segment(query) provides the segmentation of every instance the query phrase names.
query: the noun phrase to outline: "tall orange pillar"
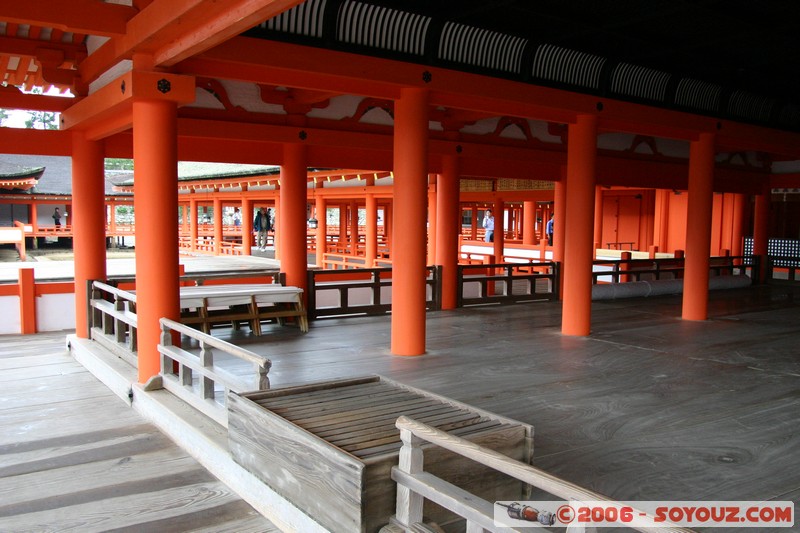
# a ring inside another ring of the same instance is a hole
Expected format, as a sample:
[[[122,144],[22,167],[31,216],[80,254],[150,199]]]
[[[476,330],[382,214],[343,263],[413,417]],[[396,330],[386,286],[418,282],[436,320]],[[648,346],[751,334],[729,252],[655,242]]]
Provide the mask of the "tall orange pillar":
[[[317,195],[315,203],[316,215],[318,222],[316,233],[316,251],[315,258],[317,267],[323,268],[324,264],[324,255],[327,250],[327,199],[322,195]]]
[[[426,288],[425,276],[426,242],[428,137],[427,89],[404,88],[395,104],[394,149],[394,214],[403,224],[393,224],[392,246],[394,250],[402,251],[402,261],[398,254],[394,256],[391,327],[391,350],[393,354],[408,356],[425,354]]]
[[[427,256],[426,265],[434,265],[436,256],[436,234],[438,221],[437,202],[437,198],[438,192],[434,190],[429,190],[428,195],[428,211],[427,218],[428,216],[427,247]]]
[[[306,206],[307,178],[307,154],[306,146],[298,143],[285,143],[283,149],[283,163],[281,167],[280,209],[281,233],[281,271],[285,273],[287,285],[301,288],[307,292],[307,250],[306,239],[307,235]]]
[[[71,221],[73,228],[73,245],[75,256],[74,266],[76,335],[81,338],[89,338],[87,284],[88,280],[106,280],[106,251],[105,218],[106,212],[104,198],[105,183],[104,168],[104,153],[102,143],[87,140],[82,132],[75,132],[72,136],[72,163],[73,217]]]
[[[190,234],[190,249],[193,253],[197,249],[198,231],[198,203],[196,199],[191,199],[189,203],[189,212]]]
[[[753,255],[760,257],[760,271],[758,272],[759,282],[763,284],[766,282],[768,247],[768,229],[771,192],[769,184],[765,184],[761,194],[755,196],[753,239]]]
[[[223,235],[223,211],[221,198],[215,197],[213,201],[214,247],[214,255],[220,255],[222,247]]]
[[[450,155],[445,155],[442,160],[442,173],[437,176],[437,199],[436,252],[435,264],[442,267],[441,292],[441,303],[442,309],[455,309],[457,301],[457,271],[459,250],[458,246],[460,229],[459,172],[459,161],[457,157]]]
[[[595,205],[594,218],[593,257],[596,257],[596,249],[602,247],[603,215],[603,194],[602,187],[596,186],[595,189]]]
[[[495,222],[495,226],[493,248],[493,254],[495,258],[495,263],[503,263],[505,232],[505,205],[502,198],[496,198],[492,209],[494,214]]]
[[[654,234],[653,242],[658,248],[660,252],[668,252],[669,203],[669,201],[672,191],[658,188],[655,192]]]
[[[746,195],[736,192],[733,196],[733,215],[731,237],[731,256],[739,256],[743,255],[744,224]]]
[[[535,242],[535,232],[536,214],[535,201],[523,201],[523,219],[522,223],[523,245],[533,245]]]
[[[555,183],[554,189],[553,216],[553,261],[564,262],[564,250],[566,238],[567,202],[567,195],[568,185],[566,181],[566,171],[563,179]],[[543,232],[549,217],[544,216]]]
[[[276,187],[276,193],[274,201],[275,205],[273,211],[274,218],[273,223],[273,237],[274,255],[275,259],[281,259],[281,255],[282,253],[281,248],[283,236],[282,229],[283,222],[281,218],[282,214],[281,203],[281,198],[282,194],[280,185]]]
[[[350,245],[351,243],[350,253],[354,255],[358,255],[359,231],[359,220],[358,205],[355,199],[350,202],[349,212],[350,216]]]
[[[579,115],[575,123],[569,125],[569,137],[567,153],[567,179],[566,210],[568,217],[559,224],[557,201],[554,225],[554,238],[559,233],[564,233],[562,333],[566,335],[589,336],[591,325],[591,305],[593,246],[593,227],[594,219],[597,118],[591,115]]]
[[[377,241],[378,243],[377,230],[378,217],[377,200],[373,193],[366,193],[366,204],[365,253],[365,266],[369,268],[374,267],[374,262],[377,256]]]
[[[703,320],[707,319],[709,267],[713,196],[714,150],[714,134],[702,133],[697,140],[692,142],[690,146],[687,216],[682,318],[688,320]]]
[[[241,230],[242,246],[242,254],[249,256],[252,252],[253,226],[254,217],[253,210],[253,200],[245,197],[242,200],[241,214],[242,218]]]
[[[160,358],[157,349],[161,333],[159,321],[161,317],[178,320],[180,316],[179,291],[178,231],[177,206],[178,201],[177,158],[177,107],[174,102],[151,100],[135,100],[133,104],[134,202],[136,221],[136,280],[138,327],[138,380],[143,383],[160,372]]]

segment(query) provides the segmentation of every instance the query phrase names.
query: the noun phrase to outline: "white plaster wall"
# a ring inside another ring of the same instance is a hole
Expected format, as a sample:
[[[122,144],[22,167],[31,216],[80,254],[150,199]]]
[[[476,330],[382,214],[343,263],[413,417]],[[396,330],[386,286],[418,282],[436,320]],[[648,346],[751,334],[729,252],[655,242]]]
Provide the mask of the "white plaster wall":
[[[19,296],[0,296],[0,316],[4,317],[0,321],[0,334],[19,334],[20,332],[19,300]]]
[[[74,294],[49,294],[36,298],[36,327],[39,332],[70,330],[75,330],[75,298]],[[19,296],[0,296],[0,334],[21,334],[21,323],[19,309]]]
[[[73,292],[66,294],[46,294],[36,299],[37,331],[43,332],[48,331],[59,331],[69,329],[75,329],[75,296]]]

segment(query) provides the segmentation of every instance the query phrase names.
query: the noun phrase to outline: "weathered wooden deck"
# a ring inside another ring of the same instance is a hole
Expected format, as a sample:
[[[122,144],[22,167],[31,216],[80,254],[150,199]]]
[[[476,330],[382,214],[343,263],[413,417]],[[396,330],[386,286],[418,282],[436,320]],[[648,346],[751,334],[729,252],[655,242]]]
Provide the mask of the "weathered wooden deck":
[[[0,336],[0,512],[0,532],[38,531],[94,531],[129,530],[148,531],[269,532],[278,530],[257,512],[106,388],[67,353],[64,333],[50,333],[31,336]]]
[[[541,303],[429,313],[427,323],[427,354],[422,357],[389,356],[390,323],[388,317],[316,321],[303,336],[287,328],[277,328],[259,338],[237,331],[227,339],[272,359],[271,386],[375,373],[534,425],[534,466],[619,500],[800,500],[800,340],[800,290],[774,286],[711,292],[710,320],[702,322],[681,321],[681,296],[594,302],[592,337],[573,338],[560,335],[560,304]]]
[[[560,335],[560,307],[556,302],[466,309],[428,314],[428,353],[422,357],[397,357],[389,354],[390,321],[389,317],[319,320],[304,335],[296,328],[267,326],[261,338],[243,330],[214,329],[214,334],[269,357],[273,364],[270,376],[273,387],[374,373],[534,425],[534,465],[568,480],[620,500],[800,500],[800,306],[800,289],[775,286],[711,292],[708,322],[680,321],[681,298],[674,296],[593,303],[593,335],[584,339]],[[225,530],[225,509],[233,508],[248,525],[236,530],[263,528],[248,508],[181,454],[169,455],[162,437],[70,360],[58,346],[59,335],[0,338],[3,392],[0,407],[0,473],[0,530],[16,529],[7,519],[30,525],[58,523],[83,509],[104,528],[123,527],[133,519],[161,530]],[[123,481],[114,471],[140,461],[139,479]],[[62,477],[85,462],[88,472],[108,470],[112,478],[104,482],[99,474]],[[173,519],[152,503],[176,502]],[[158,486],[176,482],[175,476],[188,478],[187,488]],[[175,462],[169,478],[155,465]],[[90,522],[76,518],[75,529],[89,530]],[[86,476],[91,483],[80,489],[76,483]],[[63,416],[52,413],[59,405],[65,408]],[[101,416],[100,405],[112,412]]]

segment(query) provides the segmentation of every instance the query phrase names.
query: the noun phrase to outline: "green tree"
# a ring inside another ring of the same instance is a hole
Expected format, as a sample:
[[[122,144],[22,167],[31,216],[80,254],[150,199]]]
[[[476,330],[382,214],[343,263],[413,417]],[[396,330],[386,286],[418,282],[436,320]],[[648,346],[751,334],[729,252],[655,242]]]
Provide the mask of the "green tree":
[[[114,158],[105,158],[105,170],[134,170],[133,160],[132,159]]]

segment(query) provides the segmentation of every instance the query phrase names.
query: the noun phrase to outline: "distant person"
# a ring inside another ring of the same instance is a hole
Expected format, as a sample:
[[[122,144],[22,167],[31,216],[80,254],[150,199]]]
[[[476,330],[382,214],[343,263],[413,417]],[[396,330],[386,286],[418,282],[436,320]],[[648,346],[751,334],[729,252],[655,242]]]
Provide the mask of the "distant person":
[[[484,214],[482,226],[485,230],[485,234],[484,239],[485,242],[493,242],[494,238],[495,222],[491,209],[487,209]]]
[[[549,247],[553,245],[553,233],[554,219],[554,215],[552,212],[546,226],[546,233]]]
[[[267,238],[267,232],[271,229],[270,226],[269,216],[267,208],[263,207],[256,214],[253,224],[253,228],[257,235],[257,247],[260,252],[266,250]]]
[[[52,216],[55,225],[57,229],[61,227],[61,214],[58,207],[56,207]]]
[[[234,226],[241,226],[241,221],[242,221],[240,209],[238,207],[234,209],[233,218]]]

